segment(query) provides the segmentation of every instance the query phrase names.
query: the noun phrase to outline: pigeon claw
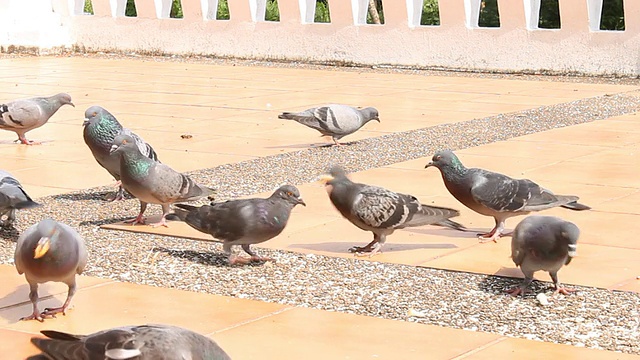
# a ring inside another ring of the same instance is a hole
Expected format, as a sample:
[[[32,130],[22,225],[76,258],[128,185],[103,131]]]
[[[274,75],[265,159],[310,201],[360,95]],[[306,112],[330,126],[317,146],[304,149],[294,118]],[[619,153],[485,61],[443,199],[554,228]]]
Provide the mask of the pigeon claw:
[[[31,315],[20,318],[20,321],[36,320],[40,322],[44,322],[44,316],[37,312],[33,312]]]
[[[361,256],[359,257],[365,256],[372,257],[377,254],[381,254],[382,253],[381,249],[382,247],[377,244],[376,245],[372,245],[374,246],[369,245],[362,247],[355,246],[348,249],[349,252],[354,254],[354,256]]]
[[[43,312],[40,314],[44,317],[51,317],[55,318],[57,313],[58,314],[61,313],[66,316],[66,308],[64,307],[60,307],[56,308],[45,308]]]
[[[519,295],[524,295],[526,291],[524,290],[519,286],[511,289],[504,291],[513,297],[517,297]]]
[[[563,287],[560,286],[556,288],[555,293],[558,294],[569,295],[574,292],[576,292],[576,289],[570,289]]]
[[[145,221],[145,219],[141,216],[139,216],[133,219],[125,220],[124,223],[130,224],[133,226],[135,226],[137,224],[146,224]]]
[[[265,257],[254,255],[255,256],[251,256],[250,259],[251,262],[260,262],[275,261],[274,259],[269,257]]]

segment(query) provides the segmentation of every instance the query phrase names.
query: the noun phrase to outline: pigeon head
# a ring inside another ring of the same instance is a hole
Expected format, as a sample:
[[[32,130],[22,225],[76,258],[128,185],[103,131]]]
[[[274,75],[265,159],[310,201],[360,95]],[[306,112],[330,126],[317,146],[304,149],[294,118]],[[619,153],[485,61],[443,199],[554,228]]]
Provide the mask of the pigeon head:
[[[570,222],[563,222],[560,226],[560,235],[562,239],[566,241],[566,245],[568,248],[568,256],[567,260],[565,264],[568,265],[573,257],[577,256],[577,243],[580,233],[579,228],[574,224]]]
[[[83,123],[84,126],[91,124],[92,125],[99,123],[102,119],[106,118],[113,117],[107,110],[99,106],[90,106],[85,112],[85,119]]]
[[[122,134],[117,136],[114,140],[110,150],[110,154],[119,153],[123,151],[132,149],[136,150],[138,149],[134,139],[128,135]]]
[[[284,185],[278,188],[274,194],[277,197],[286,201],[294,206],[300,204],[306,207],[306,203],[302,199],[298,189],[294,186],[290,185]]]
[[[431,167],[435,167],[443,171],[450,169],[455,169],[460,171],[465,169],[465,168],[458,158],[451,150],[447,150],[437,152],[432,158],[432,161],[425,165],[425,168]]]
[[[378,110],[372,107],[368,107],[366,108],[360,110],[360,111],[364,118],[366,123],[367,122],[373,120],[380,122]]]
[[[42,257],[49,251],[53,244],[55,244],[60,233],[60,229],[55,221],[51,219],[43,219],[37,226],[37,230],[41,237],[34,251],[34,259],[38,259]]]
[[[345,171],[341,166],[335,165],[330,168],[330,169],[328,173],[321,176],[320,179],[322,181],[327,185],[332,185],[337,182],[344,181],[342,180],[348,179]]]
[[[75,106],[72,102],[71,96],[69,94],[65,93],[60,93],[54,96],[54,97],[60,104],[60,106],[65,105],[71,105],[72,107],[76,107]]]

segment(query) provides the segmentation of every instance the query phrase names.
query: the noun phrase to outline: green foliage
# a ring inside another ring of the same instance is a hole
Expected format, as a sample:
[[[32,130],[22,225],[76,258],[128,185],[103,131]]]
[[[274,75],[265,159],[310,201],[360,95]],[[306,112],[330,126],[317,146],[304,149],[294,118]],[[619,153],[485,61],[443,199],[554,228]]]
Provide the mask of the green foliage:
[[[316,3],[314,22],[319,23],[329,23],[331,22],[330,17],[330,13],[329,9],[328,2],[327,0],[317,0]],[[338,0],[333,0],[336,1],[340,1]]]
[[[538,28],[549,29],[559,29],[561,26],[560,22],[559,5],[559,0],[541,0],[540,7],[539,19],[538,24]]]
[[[423,3],[422,12],[420,21],[420,25],[426,25],[435,26],[440,25],[439,11],[438,0],[424,0]]]
[[[267,0],[266,6],[265,21],[280,21],[280,16],[279,11],[278,4],[277,0]]]
[[[380,20],[380,24],[384,24],[384,17],[382,0],[375,0],[376,8],[377,9]],[[373,20],[371,16],[370,12],[367,12],[367,16],[366,21],[367,24],[374,24]]]
[[[127,2],[125,10],[125,16],[132,17],[136,17],[137,15],[137,13],[134,0],[127,0]]]
[[[84,12],[85,14],[89,14],[93,15],[94,14],[91,0],[85,0],[84,7]]]
[[[623,4],[623,0],[603,0],[603,3],[601,17],[600,30],[612,30],[621,31],[625,30],[624,11]],[[625,0],[628,1],[639,1],[637,0]]]
[[[173,0],[171,9],[170,14],[170,18],[183,18],[183,15],[182,8],[180,0]]]
[[[230,14],[227,0],[219,0],[218,2],[218,6],[216,15],[216,19],[219,20],[229,20],[230,18]]]
[[[478,27],[500,27],[500,21],[497,0],[482,0],[480,6],[480,11],[478,23]]]

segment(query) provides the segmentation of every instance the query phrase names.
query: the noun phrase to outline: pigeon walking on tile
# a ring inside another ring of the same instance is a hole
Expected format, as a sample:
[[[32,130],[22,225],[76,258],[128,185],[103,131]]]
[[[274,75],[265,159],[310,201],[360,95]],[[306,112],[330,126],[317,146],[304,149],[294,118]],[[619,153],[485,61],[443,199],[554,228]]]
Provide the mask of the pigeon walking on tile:
[[[110,152],[111,148],[116,137],[121,134],[131,136],[134,140],[141,153],[145,156],[155,161],[159,161],[156,153],[154,149],[140,137],[127,128],[124,128],[114,116],[105,109],[99,106],[91,106],[85,112],[85,119],[83,124],[84,128],[83,133],[84,140],[97,162],[113,176],[116,181],[120,182],[120,165],[119,156]],[[118,190],[112,199],[114,201],[124,199],[124,190],[120,183]]]
[[[43,354],[28,358],[32,360],[40,359],[71,360],[135,359],[144,360],[176,360],[181,359],[206,360],[228,360],[232,358],[212,339],[187,329],[174,326],[153,324],[149,325],[127,326],[100,331],[89,335],[76,335],[50,330],[41,331],[47,338],[32,337],[31,341]]]
[[[2,226],[11,226],[15,220],[15,214],[16,210],[32,208],[40,205],[32,200],[22,187],[20,183],[10,174],[4,170],[0,170],[0,221]],[[1,219],[6,216],[5,220]]]
[[[318,131],[324,136],[331,136],[336,145],[341,145],[338,140],[347,135],[354,133],[362,127],[368,122],[372,120],[380,121],[378,112],[375,108],[369,107],[363,109],[359,109],[347,105],[335,104],[308,109],[304,111],[296,113],[292,112],[285,112],[278,116],[279,119],[295,120],[297,122]]]
[[[529,216],[520,222],[515,228],[511,244],[512,259],[516,265],[520,267],[525,277],[521,285],[508,291],[512,295],[524,294],[532,282],[535,271],[541,270],[549,272],[554,284],[557,293],[567,295],[575,290],[566,289],[559,284],[557,273],[562,266],[568,265],[576,254],[578,240],[580,231],[575,224],[553,216]]]
[[[291,185],[284,185],[279,188],[267,199],[259,198],[232,200],[198,207],[182,204],[176,204],[176,215],[196,230],[209,234],[223,242],[223,248],[229,259],[231,265],[238,263],[247,263],[251,261],[263,261],[272,259],[259,256],[251,249],[250,245],[264,242],[273,238],[280,234],[286,226],[293,208],[298,204],[306,206],[297,188]],[[233,245],[240,245],[244,251],[250,255],[250,260],[233,255],[232,250]]]
[[[167,227],[166,216],[169,212],[171,203],[197,200],[213,194],[214,190],[198,184],[189,177],[174,170],[168,166],[151,159],[143,154],[133,137],[121,134],[116,137],[111,148],[111,153],[120,157],[120,178],[123,188],[140,200],[140,211],[137,217],[127,222],[134,224],[144,224],[143,216],[148,203],[161,204],[163,213],[161,221],[150,225],[154,227],[159,226]]]
[[[22,318],[21,320],[30,320],[34,319],[42,322],[44,318],[53,317],[58,313],[64,314],[76,291],[76,275],[82,273],[87,262],[87,253],[83,238],[74,229],[67,225],[50,219],[45,219],[25,230],[18,239],[14,257],[15,266],[19,274],[24,274],[30,288],[29,298],[33,305],[33,311],[31,315]],[[38,284],[45,283],[50,281],[63,282],[68,286],[68,292],[67,299],[60,308],[47,308],[41,313],[38,309]]]
[[[437,167],[441,172],[446,188],[460,202],[472,210],[480,214],[493,217],[495,221],[495,227],[488,233],[479,235],[482,242],[492,241],[496,242],[503,234],[506,219],[516,216],[557,207],[561,207],[578,211],[591,209],[591,208],[576,201],[580,198],[575,196],[556,195],[528,179],[514,179],[505,175],[478,168],[466,168],[452,151],[442,151],[435,154],[432,159],[425,167]]]
[[[72,102],[70,95],[65,93],[61,93],[48,97],[38,97],[25,99],[21,99],[6,103],[0,105],[0,129],[12,131],[18,135],[18,140],[23,144],[29,145],[40,144],[26,138],[25,134],[29,131],[42,126],[64,105],[70,105],[76,107]]]
[[[338,211],[348,220],[360,229],[373,232],[373,241],[363,247],[352,247],[349,251],[357,254],[368,253],[372,256],[381,251],[385,243],[387,235],[391,235],[396,229],[433,224],[463,231],[467,228],[449,219],[459,215],[459,211],[448,208],[423,205],[414,196],[398,193],[379,187],[352,182],[341,167],[335,166],[330,171],[329,175],[323,177],[331,201]]]

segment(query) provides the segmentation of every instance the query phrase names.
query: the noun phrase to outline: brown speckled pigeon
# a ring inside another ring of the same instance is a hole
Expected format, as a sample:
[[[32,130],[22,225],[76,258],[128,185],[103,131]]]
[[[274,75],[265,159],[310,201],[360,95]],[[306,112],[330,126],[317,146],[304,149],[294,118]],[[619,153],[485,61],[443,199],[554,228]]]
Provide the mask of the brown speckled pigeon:
[[[2,226],[11,226],[15,220],[15,215],[16,209],[26,209],[41,206],[32,200],[22,187],[20,183],[10,174],[4,170],[0,170],[0,221]],[[6,220],[1,220],[1,218],[6,216]]]
[[[153,324],[149,325],[127,326],[100,331],[89,335],[74,335],[62,332],[46,330],[40,332],[49,338],[34,337],[30,340],[44,354],[34,356],[28,359],[77,360],[130,359],[143,360],[227,360],[232,358],[213,340],[205,336],[186,329],[174,326]]]
[[[557,207],[561,207],[577,211],[590,209],[591,208],[576,201],[580,198],[574,196],[556,195],[528,179],[514,179],[505,175],[478,168],[466,168],[452,151],[440,151],[433,156],[432,160],[425,167],[437,167],[440,171],[447,189],[460,202],[472,210],[480,214],[493,217],[495,221],[495,226],[489,233],[479,234],[481,242],[492,241],[496,242],[503,234],[506,219],[516,216]]]
[[[264,242],[273,238],[280,234],[286,226],[293,208],[299,204],[306,206],[297,188],[291,185],[283,185],[269,197],[265,199],[259,198],[232,200],[198,207],[182,204],[176,204],[176,215],[192,227],[202,232],[210,234],[215,238],[223,241],[223,249],[228,256],[230,265],[238,263],[247,263],[251,261],[262,261],[271,259],[259,256],[251,249],[250,245]],[[251,255],[250,260],[233,255],[231,249],[233,245],[240,245],[244,251]]]
[[[89,148],[97,162],[113,176],[115,180],[120,181],[120,160],[118,154],[112,154],[110,151],[116,136],[122,134],[131,136],[134,140],[140,151],[143,155],[153,160],[158,161],[158,156],[153,148],[140,137],[128,128],[124,128],[116,118],[109,112],[105,109],[99,106],[91,106],[85,112],[85,119],[83,123],[83,137],[86,144]],[[123,186],[119,184],[118,192],[110,200],[114,201],[124,199],[124,193]]]
[[[520,286],[507,291],[512,295],[524,294],[531,283],[535,272],[541,270],[549,272],[554,284],[557,293],[561,293],[566,295],[574,290],[566,289],[559,284],[557,273],[561,267],[570,263],[572,258],[576,256],[577,244],[580,232],[576,224],[551,216],[529,216],[520,222],[515,228],[511,244],[512,258],[515,264],[521,268],[525,278]]]
[[[154,227],[159,226],[167,227],[166,216],[170,210],[170,204],[178,202],[197,200],[213,194],[214,190],[198,184],[189,177],[172,169],[168,166],[148,158],[142,154],[134,138],[128,135],[120,135],[116,137],[110,151],[120,157],[120,173],[122,186],[140,201],[140,211],[137,217],[126,222],[134,224],[144,224],[143,216],[148,203],[161,204],[163,213],[161,221],[150,225]]]
[[[369,107],[362,109],[358,109],[352,106],[337,104],[332,104],[320,107],[312,108],[297,113],[291,112],[284,112],[277,117],[280,119],[292,120],[318,131],[324,136],[331,136],[336,145],[341,145],[338,140],[357,131],[367,123],[372,120],[380,121],[378,112],[375,108]]]
[[[51,219],[45,219],[32,226],[22,233],[17,242],[14,258],[15,265],[19,274],[25,274],[26,279],[30,286],[29,298],[33,305],[33,311],[31,315],[20,320],[37,320],[42,322],[44,318],[53,317],[58,313],[64,313],[76,291],[76,275],[82,273],[87,262],[87,253],[83,239],[74,229],[67,225]],[[56,308],[46,308],[41,314],[37,308],[38,296],[38,284],[51,281],[62,282],[68,285],[68,296],[62,307]]]
[[[76,107],[72,102],[70,95],[65,93],[61,93],[48,97],[38,97],[25,99],[21,99],[6,103],[0,105],[0,129],[12,131],[18,135],[18,139],[22,144],[31,145],[40,144],[37,142],[26,139],[25,134],[29,131],[42,126],[64,105],[70,105]]]
[[[348,220],[362,230],[371,231],[374,235],[373,241],[363,247],[353,247],[348,251],[358,254],[368,253],[372,256],[381,251],[385,243],[387,235],[391,235],[396,229],[434,224],[462,231],[467,229],[462,225],[449,219],[459,215],[459,211],[448,208],[423,205],[414,196],[394,192],[383,188],[352,182],[341,167],[335,166],[330,170],[330,174],[323,177],[331,201],[338,211]]]

